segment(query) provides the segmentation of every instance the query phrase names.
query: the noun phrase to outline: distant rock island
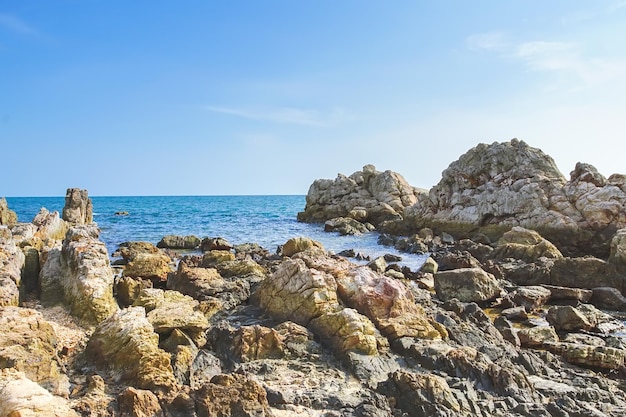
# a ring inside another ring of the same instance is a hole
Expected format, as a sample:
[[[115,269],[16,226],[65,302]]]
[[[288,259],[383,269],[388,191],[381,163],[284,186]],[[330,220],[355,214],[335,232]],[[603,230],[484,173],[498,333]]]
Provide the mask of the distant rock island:
[[[624,177],[616,174],[606,179],[588,164],[578,164],[567,181],[548,156],[518,140],[474,147],[449,166],[439,184],[429,191],[412,188],[399,174],[366,165],[362,171],[332,180],[314,180],[300,221],[324,222],[325,231],[349,234],[381,231],[379,243],[424,256],[425,262],[417,271],[399,264],[400,256],[388,254],[362,263],[353,249],[335,255],[309,237],[293,236],[273,253],[253,242],[233,244],[220,237],[166,235],[157,243],[137,241],[122,242],[110,258],[94,219],[87,190],[68,188],[62,216],[43,207],[30,223],[20,222],[3,198],[0,205],[0,416],[232,417],[595,416],[626,416],[626,244]]]

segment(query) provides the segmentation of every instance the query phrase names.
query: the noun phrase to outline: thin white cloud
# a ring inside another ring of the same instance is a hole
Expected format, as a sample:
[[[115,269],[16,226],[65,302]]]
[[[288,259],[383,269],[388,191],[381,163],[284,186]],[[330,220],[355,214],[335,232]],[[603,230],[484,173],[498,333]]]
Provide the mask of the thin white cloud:
[[[0,13],[0,26],[8,30],[21,35],[33,35],[37,33],[37,32],[33,27],[29,25],[21,19],[16,16],[9,14],[4,13]]]
[[[483,49],[495,53],[505,59],[517,61],[529,70],[533,71],[550,73],[562,79],[567,79],[571,89],[578,89],[616,81],[621,85],[626,77],[626,57],[591,57],[585,55],[585,49],[580,43],[548,41],[543,40],[514,43],[506,43],[504,34],[494,38],[492,33],[472,35],[465,40],[469,50]]]
[[[322,112],[317,110],[288,107],[265,108],[261,109],[238,108],[215,106],[207,106],[206,109],[212,112],[220,113],[239,117],[252,120],[285,124],[291,124],[316,127],[328,127],[336,125],[349,120],[352,118],[343,108],[335,108],[327,112]]]

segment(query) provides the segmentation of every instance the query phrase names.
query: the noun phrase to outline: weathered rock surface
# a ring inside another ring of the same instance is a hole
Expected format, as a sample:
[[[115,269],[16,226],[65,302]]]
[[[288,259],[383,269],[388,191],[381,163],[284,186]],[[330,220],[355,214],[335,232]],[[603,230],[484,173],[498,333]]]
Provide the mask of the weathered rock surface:
[[[42,272],[42,299],[53,303],[58,302],[58,287],[62,288],[63,300],[69,307],[71,312],[85,324],[94,325],[105,319],[117,311],[119,307],[113,296],[113,288],[114,278],[106,247],[103,242],[98,239],[99,231],[95,224],[70,227],[67,233],[60,253],[55,251],[49,254]],[[46,294],[46,290],[52,290],[54,294]]]
[[[390,171],[378,172],[373,165],[365,165],[362,171],[358,171],[347,177],[340,173],[335,180],[321,179],[315,180],[308,191],[305,210],[297,215],[299,220],[309,222],[323,222],[330,219],[341,217],[351,217],[360,222],[367,222],[377,225],[386,220],[395,220],[401,218],[404,209],[417,201],[417,196],[420,191],[410,186],[401,175]]]
[[[364,224],[359,221],[349,217],[338,217],[326,221],[324,225],[324,230],[327,232],[337,232],[341,235],[359,235],[374,230],[374,226],[370,224]]]
[[[591,165],[578,163],[568,182],[558,169],[551,157],[519,140],[514,139],[509,142],[477,145],[451,164],[443,173],[441,181],[426,194],[420,194],[416,203],[406,209],[404,226],[395,225],[398,230],[418,230],[423,227],[430,227],[437,233],[445,231],[459,237],[469,237],[479,231],[495,241],[514,226],[535,230],[568,255],[584,253],[602,257],[608,256],[610,240],[617,230],[626,227],[626,178],[617,174],[605,179]]]
[[[68,226],[64,220],[60,218],[58,212],[49,212],[46,208],[41,208],[40,210],[31,223],[36,227],[36,231],[34,237],[44,240],[48,239],[55,240],[63,240],[68,229]]]
[[[119,248],[114,254],[123,258],[126,263],[124,268],[123,275],[128,277],[151,280],[154,284],[163,283],[167,281],[169,274],[174,271],[171,265],[172,259],[160,249],[148,242],[126,242],[121,244]]]
[[[455,298],[463,302],[482,302],[494,299],[499,296],[502,290],[494,276],[479,268],[461,268],[452,270],[439,272],[434,275],[435,290],[438,298],[445,301]]]
[[[17,223],[18,219],[17,215],[14,210],[9,209],[6,199],[3,196],[0,200],[0,225],[12,226]]]
[[[79,225],[82,224],[90,224],[93,220],[93,208],[91,200],[88,196],[88,191],[75,188],[68,188],[66,194],[65,201],[65,205],[63,209],[62,218],[67,222]]]
[[[170,355],[159,348],[159,337],[146,317],[144,307],[130,307],[116,313],[99,324],[90,338],[85,351],[87,358],[101,369],[112,372],[115,378],[125,382],[137,388],[158,391],[171,391],[175,389],[176,382],[170,360]]]
[[[266,392],[260,384],[250,377],[246,375],[234,374],[221,374],[212,378],[210,383],[205,385],[193,393],[199,415],[208,416],[230,416],[253,417],[269,417],[273,416],[268,403]]]
[[[172,235],[166,235],[157,243],[156,248],[182,249],[194,249],[199,247],[201,243],[201,239],[196,236],[190,235],[186,236]]]
[[[319,254],[325,254],[325,249],[321,243],[306,237],[297,237],[288,240],[282,247],[282,252],[284,256],[292,256],[297,253],[302,252],[309,250],[312,250]]]
[[[22,277],[22,272],[25,262],[25,257],[21,249],[17,247],[11,238],[11,233],[6,227],[5,230],[6,237],[0,237],[0,307],[5,306],[18,306],[20,297],[20,288]]]
[[[498,241],[495,250],[491,255],[492,258],[497,259],[513,258],[529,262],[532,262],[541,257],[552,258],[561,258],[562,254],[554,245],[542,237],[535,231],[523,228],[519,226],[514,226],[511,230],[505,233]]]

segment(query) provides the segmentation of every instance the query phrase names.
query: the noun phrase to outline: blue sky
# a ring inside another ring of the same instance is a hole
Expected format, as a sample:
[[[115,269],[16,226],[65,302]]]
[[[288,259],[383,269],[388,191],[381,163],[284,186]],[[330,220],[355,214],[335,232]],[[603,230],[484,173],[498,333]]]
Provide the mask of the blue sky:
[[[626,173],[626,1],[409,1],[325,0],[293,1],[192,1],[4,0],[0,2],[0,196],[37,196],[64,195],[67,187],[87,188],[91,195],[168,195],[305,194],[314,179],[352,173],[369,163],[401,173],[412,185],[428,189],[439,181],[443,169],[474,145],[519,138],[551,155],[567,178],[577,161],[594,164],[603,174]]]

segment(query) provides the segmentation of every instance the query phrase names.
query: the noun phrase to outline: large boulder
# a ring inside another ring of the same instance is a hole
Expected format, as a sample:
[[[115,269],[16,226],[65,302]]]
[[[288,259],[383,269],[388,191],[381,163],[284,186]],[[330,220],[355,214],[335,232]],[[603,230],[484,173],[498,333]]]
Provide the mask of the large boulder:
[[[85,351],[87,359],[103,370],[111,372],[114,377],[137,388],[167,392],[176,388],[176,382],[170,360],[170,355],[159,348],[159,337],[146,317],[144,307],[130,307],[120,311],[98,325],[90,338]]]
[[[173,235],[166,235],[157,243],[156,248],[182,249],[194,249],[200,247],[201,239],[196,236],[190,235],[185,236]]]
[[[423,227],[430,227],[437,233],[445,231],[459,237],[469,237],[476,233],[483,233],[493,241],[516,225],[537,231],[567,255],[587,253],[602,257],[609,256],[609,242],[616,230],[626,226],[626,177],[615,175],[606,180],[591,165],[578,163],[568,182],[559,170],[551,157],[519,140],[514,139],[509,142],[477,145],[454,162],[443,172],[441,181],[426,195],[420,195],[416,204],[406,210],[404,226],[395,226],[401,229],[418,230]]]
[[[9,209],[6,199],[3,196],[0,200],[0,225],[12,226],[17,223],[17,215],[14,211]]]
[[[498,240],[496,248],[491,255],[492,258],[497,259],[513,258],[529,262],[533,262],[541,257],[552,258],[561,258],[562,254],[553,244],[539,235],[536,231],[523,228],[519,226],[515,226]]]
[[[52,323],[44,319],[41,313],[31,309],[8,306],[10,307],[0,307],[0,347],[0,368],[13,368],[23,373],[31,380],[58,395],[68,395],[69,382],[58,362],[57,336]]]
[[[65,205],[62,214],[63,220],[75,224],[88,224],[93,222],[93,208],[91,199],[88,196],[88,191],[77,188],[70,188],[66,190]]]
[[[63,240],[68,229],[68,226],[64,220],[60,218],[58,211],[50,212],[45,208],[42,207],[38,213],[34,218],[32,224],[36,226],[36,231],[34,237],[43,240],[51,239],[52,240]]]
[[[494,276],[479,268],[462,268],[452,270],[439,272],[434,275],[435,290],[438,298],[445,301],[455,298],[462,302],[482,302],[494,299],[499,296],[502,290]]]
[[[18,306],[20,298],[20,288],[22,277],[22,273],[25,263],[25,256],[21,249],[17,247],[12,239],[10,238],[11,234],[7,228],[4,228],[7,237],[0,237],[0,307],[5,306]]]
[[[85,325],[95,325],[115,313],[119,308],[113,296],[114,275],[110,263],[106,246],[98,237],[99,231],[96,224],[72,226],[68,231],[59,256],[48,256],[46,263],[59,263],[54,265],[43,266],[42,288],[53,288],[57,286],[63,287],[63,298],[73,315],[79,318]],[[49,296],[42,296],[44,299]]]
[[[172,271],[171,259],[165,252],[148,242],[123,242],[113,256],[121,256],[126,264],[123,271],[123,276],[139,279],[146,279],[150,280],[154,283],[163,283],[167,281],[168,277]]]
[[[386,220],[393,220],[400,219],[405,208],[415,203],[420,191],[409,185],[400,174],[390,171],[378,172],[373,165],[365,165],[362,171],[357,171],[348,177],[340,173],[335,180],[323,179],[315,180],[309,189],[306,199],[306,206],[303,212],[298,213],[298,220],[308,222],[320,222],[339,217],[351,217],[360,222],[367,222],[377,225]]]
[[[204,385],[193,393],[198,414],[204,416],[227,416],[250,417],[269,417],[273,416],[272,412],[269,405],[266,392],[262,385],[255,381],[251,376],[234,373],[232,374],[222,374],[214,376],[209,383]]]

